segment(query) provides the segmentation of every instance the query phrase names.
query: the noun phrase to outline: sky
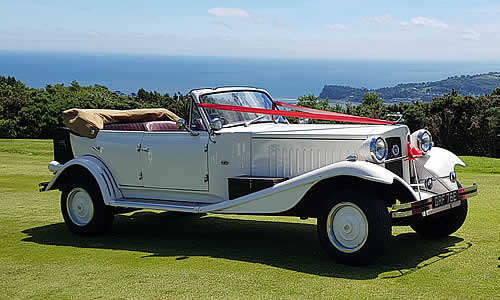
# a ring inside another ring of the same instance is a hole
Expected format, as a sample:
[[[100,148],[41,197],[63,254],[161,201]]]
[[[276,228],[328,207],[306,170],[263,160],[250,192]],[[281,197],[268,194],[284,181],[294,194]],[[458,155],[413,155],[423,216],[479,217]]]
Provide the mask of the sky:
[[[76,1],[70,0],[0,0],[0,51],[60,52],[102,54],[114,53],[127,54],[291,58],[320,59],[410,60],[483,61],[500,61],[500,0],[468,0],[432,0],[323,1],[263,0],[241,1],[97,0]]]

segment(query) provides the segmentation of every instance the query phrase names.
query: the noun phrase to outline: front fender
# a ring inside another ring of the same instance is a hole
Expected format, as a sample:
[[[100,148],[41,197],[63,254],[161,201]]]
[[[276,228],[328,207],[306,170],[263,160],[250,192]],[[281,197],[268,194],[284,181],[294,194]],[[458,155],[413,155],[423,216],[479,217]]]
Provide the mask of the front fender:
[[[206,212],[211,211],[223,213],[278,213],[286,211],[292,208],[302,199],[309,189],[322,180],[339,176],[351,176],[386,185],[391,185],[396,180],[400,181],[408,190],[413,196],[414,193],[410,186],[402,179],[388,170],[378,165],[372,163],[361,161],[350,162],[348,161],[342,161],[314,170],[278,184],[272,187],[247,195],[231,200],[200,208],[200,212]]]
[[[454,170],[455,165],[459,165],[465,167],[465,163],[457,156],[453,153],[445,149],[437,147],[433,147],[427,154],[427,155],[421,158],[423,165],[423,167],[436,177],[440,177],[449,176],[450,172]]]
[[[71,176],[70,171],[71,173],[75,166],[81,167],[88,171],[94,178],[98,184],[104,200],[105,204],[109,204],[114,200],[123,197],[117,185],[110,172],[102,161],[92,156],[85,155],[71,160],[66,163],[60,168],[57,171],[52,179],[48,184],[44,191],[52,190],[58,188],[61,179],[67,175]]]
[[[458,165],[465,167],[465,163],[457,156],[453,153],[445,149],[437,147],[433,147],[426,155],[419,157],[415,160],[418,177],[422,180],[428,178],[432,178],[442,184],[436,185],[432,188],[433,192],[441,193],[458,188],[457,183],[450,181],[449,177],[451,172],[454,171],[455,166]]]

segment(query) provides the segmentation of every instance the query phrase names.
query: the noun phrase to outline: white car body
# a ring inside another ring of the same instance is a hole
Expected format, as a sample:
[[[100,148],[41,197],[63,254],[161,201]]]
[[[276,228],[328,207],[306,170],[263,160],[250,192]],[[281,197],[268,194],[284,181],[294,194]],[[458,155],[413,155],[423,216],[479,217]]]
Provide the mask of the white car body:
[[[376,187],[390,194],[397,184],[397,195],[387,201],[387,206],[393,209],[392,220],[414,215],[416,212],[398,212],[400,203],[418,202],[436,195],[458,189],[458,184],[451,175],[456,165],[465,166],[464,162],[450,151],[435,147],[418,159],[405,160],[408,156],[406,144],[410,139],[410,131],[406,125],[358,125],[292,124],[269,122],[211,130],[199,131],[194,135],[188,130],[150,132],[140,131],[101,130],[95,139],[69,134],[73,159],[63,163],[52,163],[51,170],[55,172],[54,178],[48,183],[43,184],[42,190],[49,190],[61,187],[59,179],[76,165],[89,171],[98,183],[104,203],[111,207],[143,208],[196,213],[283,214],[304,217],[316,217],[306,209],[294,210],[301,201],[305,201],[319,183],[338,178],[351,178],[360,182],[370,183],[367,187]],[[283,178],[280,182],[269,187],[231,199],[228,180],[242,176],[257,178]],[[397,157],[384,163],[373,163],[365,144],[373,137],[391,138],[397,142]],[[193,106],[200,101],[201,96],[213,93],[237,91],[254,91],[267,94],[265,90],[250,88],[219,88],[195,90],[191,92]],[[210,128],[209,115],[200,108],[201,118],[205,128]],[[423,186],[426,178],[432,178],[432,187]],[[433,209],[417,213],[423,216],[431,214]],[[449,205],[448,209],[460,205],[458,201]],[[340,187],[332,185],[331,194]]]

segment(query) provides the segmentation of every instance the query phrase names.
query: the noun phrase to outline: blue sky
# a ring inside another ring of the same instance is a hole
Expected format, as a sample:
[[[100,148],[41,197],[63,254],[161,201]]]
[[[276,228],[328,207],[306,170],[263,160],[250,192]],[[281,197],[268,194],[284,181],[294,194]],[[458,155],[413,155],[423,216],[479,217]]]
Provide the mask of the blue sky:
[[[355,0],[341,1],[175,1],[145,0],[141,1],[89,0],[84,1],[56,0],[15,0],[2,3],[0,11],[0,50],[15,51],[47,51],[89,53],[110,53],[203,56],[225,56],[348,59],[421,60],[500,60],[500,1],[396,0],[361,1]]]

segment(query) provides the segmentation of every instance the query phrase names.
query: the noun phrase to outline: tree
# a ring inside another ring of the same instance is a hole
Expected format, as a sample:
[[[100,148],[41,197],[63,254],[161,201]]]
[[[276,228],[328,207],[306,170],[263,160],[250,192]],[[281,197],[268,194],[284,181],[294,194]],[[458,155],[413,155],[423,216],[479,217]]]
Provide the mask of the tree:
[[[374,93],[368,92],[370,93],[365,93],[363,96],[362,104],[365,105],[378,105],[383,104],[383,100],[378,97],[380,96],[376,93]]]
[[[462,155],[478,155],[496,157],[500,157],[500,88],[495,88],[491,93],[480,96],[462,96],[455,91],[440,97],[434,98],[432,102],[419,102],[385,105],[377,93],[365,93],[361,104],[357,105],[347,102],[344,107],[338,104],[331,108],[327,99],[321,100],[311,94],[298,97],[298,105],[316,109],[384,119],[388,112],[401,112],[405,119],[405,124],[413,131],[423,128],[430,130],[437,145]],[[75,80],[67,87],[62,84],[49,85],[41,89],[29,88],[13,77],[0,77],[0,138],[51,138],[55,128],[63,125],[61,112],[70,108],[95,108],[126,109],[160,107],[167,108],[182,118],[187,119],[189,108],[190,97],[177,92],[171,95],[139,89],[136,97],[120,95],[101,85],[81,86]],[[331,121],[311,120],[312,123],[336,123]],[[297,122],[296,118],[288,118],[293,122]]]

